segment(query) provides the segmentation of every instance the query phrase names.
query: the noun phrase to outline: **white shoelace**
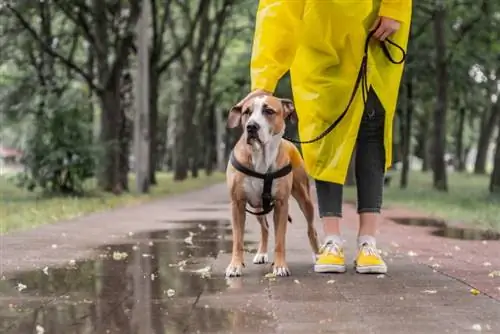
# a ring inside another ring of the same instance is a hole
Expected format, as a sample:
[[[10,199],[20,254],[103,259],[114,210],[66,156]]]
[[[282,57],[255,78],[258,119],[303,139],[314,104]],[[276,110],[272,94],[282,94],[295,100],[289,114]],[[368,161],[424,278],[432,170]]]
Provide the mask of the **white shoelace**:
[[[380,254],[377,248],[373,245],[367,244],[365,242],[365,244],[361,246],[361,248],[362,252],[366,255],[371,255],[376,257],[380,257]]]
[[[321,246],[320,253],[326,252],[331,253],[335,255],[339,255],[341,252],[341,248],[338,244],[331,241],[327,241],[322,247]]]

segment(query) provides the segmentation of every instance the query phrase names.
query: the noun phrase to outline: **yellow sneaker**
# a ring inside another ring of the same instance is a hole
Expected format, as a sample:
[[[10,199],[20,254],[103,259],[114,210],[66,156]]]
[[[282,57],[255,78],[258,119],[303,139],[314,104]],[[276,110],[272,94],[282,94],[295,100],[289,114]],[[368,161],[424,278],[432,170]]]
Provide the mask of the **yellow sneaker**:
[[[316,258],[314,267],[314,271],[318,273],[342,273],[346,271],[344,252],[341,246],[336,243],[332,241],[327,241],[320,249],[320,254]]]
[[[382,258],[378,249],[373,245],[365,243],[360,247],[355,263],[356,272],[363,274],[371,273],[378,274],[383,274],[387,273],[387,266]]]

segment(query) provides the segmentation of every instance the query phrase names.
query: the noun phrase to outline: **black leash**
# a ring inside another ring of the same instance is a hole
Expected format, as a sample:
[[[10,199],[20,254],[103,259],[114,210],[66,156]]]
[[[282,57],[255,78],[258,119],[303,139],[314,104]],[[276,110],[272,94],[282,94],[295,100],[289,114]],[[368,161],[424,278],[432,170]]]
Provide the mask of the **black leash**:
[[[345,109],[339,117],[325,130],[316,137],[312,139],[304,141],[297,140],[284,136],[283,138],[295,144],[308,144],[316,142],[320,140],[334,130],[346,115],[354,100],[360,85],[362,90],[363,100],[364,105],[366,106],[369,88],[367,78],[368,51],[369,43],[378,27],[370,31],[365,41],[364,54],[361,64],[354,86],[350,99]],[[384,40],[386,41],[380,41],[380,45],[387,59],[392,63],[397,65],[403,63],[406,58],[406,53],[402,47],[389,39]],[[393,58],[385,42],[397,48],[402,52],[402,56],[401,60],[397,61]]]
[[[292,170],[292,164],[290,163],[287,165],[276,171],[263,174],[248,168],[239,162],[235,157],[234,152],[231,152],[230,161],[234,168],[240,172],[248,176],[257,178],[263,180],[263,191],[261,196],[262,202],[262,211],[258,212],[252,211],[245,208],[246,212],[255,215],[259,216],[268,214],[273,210],[275,205],[272,196],[272,188],[273,180],[283,177],[289,174]],[[291,218],[292,217],[288,216],[288,221],[291,222]]]

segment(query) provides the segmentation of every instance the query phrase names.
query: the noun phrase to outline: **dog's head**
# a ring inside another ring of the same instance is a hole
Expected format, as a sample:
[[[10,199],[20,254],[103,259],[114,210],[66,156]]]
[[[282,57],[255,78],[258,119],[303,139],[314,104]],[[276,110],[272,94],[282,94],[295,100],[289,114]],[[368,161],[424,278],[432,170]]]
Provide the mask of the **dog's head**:
[[[288,99],[282,99],[272,96],[258,96],[248,101],[241,106],[235,106],[230,110],[227,122],[228,128],[234,128],[241,124],[249,146],[255,142],[265,145],[275,135],[283,134],[285,129],[285,119],[290,118],[291,122],[296,122],[296,114],[294,105],[292,101]]]

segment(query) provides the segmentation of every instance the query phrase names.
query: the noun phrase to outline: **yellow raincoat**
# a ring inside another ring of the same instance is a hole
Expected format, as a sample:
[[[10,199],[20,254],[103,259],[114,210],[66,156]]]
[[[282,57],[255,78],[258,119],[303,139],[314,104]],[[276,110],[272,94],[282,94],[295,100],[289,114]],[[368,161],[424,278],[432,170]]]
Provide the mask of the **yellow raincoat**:
[[[347,105],[352,92],[363,56],[366,36],[379,15],[391,18],[401,22],[401,29],[389,38],[406,50],[409,35],[412,0],[260,0],[257,15],[251,63],[251,77],[252,89],[262,89],[273,92],[280,78],[290,69],[294,100],[298,115],[299,136],[302,141],[315,138],[337,119]],[[344,184],[352,153],[354,149],[363,110],[363,101],[360,87],[348,113],[335,129],[324,138],[314,143],[301,145],[308,175],[316,179]],[[386,111],[385,134],[386,169],[391,165],[393,121],[403,66],[393,64],[386,58],[377,42],[370,43],[368,63],[368,83],[376,92]],[[389,45],[389,49],[395,60],[401,59],[401,51]]]

